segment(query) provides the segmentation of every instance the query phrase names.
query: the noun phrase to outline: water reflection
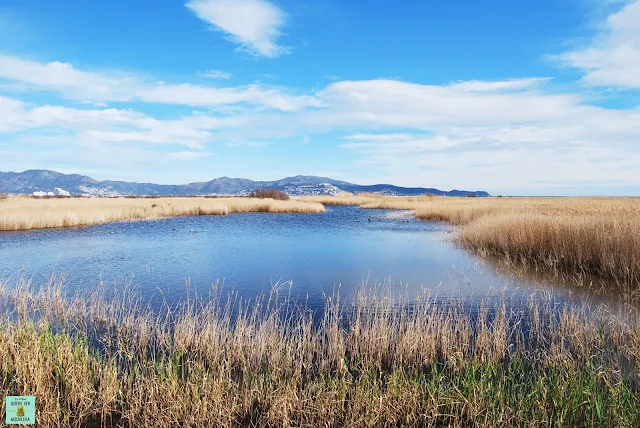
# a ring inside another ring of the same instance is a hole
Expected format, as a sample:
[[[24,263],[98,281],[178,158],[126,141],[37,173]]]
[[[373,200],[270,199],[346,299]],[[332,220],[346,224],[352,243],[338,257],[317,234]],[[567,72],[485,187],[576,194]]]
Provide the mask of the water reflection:
[[[116,223],[79,228],[4,233],[0,235],[0,275],[8,277],[21,270],[31,277],[34,283],[45,283],[51,274],[63,275],[70,291],[84,291],[102,287],[108,289],[137,288],[143,298],[175,304],[185,300],[189,292],[206,297],[215,283],[247,299],[274,291],[285,292],[314,309],[324,306],[323,297],[338,290],[346,296],[363,287],[384,283],[401,290],[408,295],[425,292],[437,299],[462,299],[471,302],[507,294],[528,294],[541,288],[561,299],[587,298],[597,303],[602,299],[613,302],[618,297],[597,295],[563,281],[529,274],[517,275],[491,260],[482,260],[455,246],[451,240],[453,228],[442,223],[418,221],[409,213],[385,210],[364,210],[357,207],[327,207],[326,213],[310,215],[254,213],[223,216],[182,217],[149,221]]]

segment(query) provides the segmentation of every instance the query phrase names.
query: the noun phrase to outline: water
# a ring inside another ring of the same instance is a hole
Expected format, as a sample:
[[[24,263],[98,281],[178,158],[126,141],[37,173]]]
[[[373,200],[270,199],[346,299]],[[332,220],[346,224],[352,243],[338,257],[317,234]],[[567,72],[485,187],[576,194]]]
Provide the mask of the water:
[[[452,227],[441,223],[420,221],[396,211],[364,209],[349,207],[328,207],[324,214],[281,214],[253,213],[218,216],[181,217],[149,221],[113,223],[88,227],[4,233],[0,234],[0,278],[26,272],[36,284],[44,282],[52,274],[64,274],[66,286],[72,291],[92,290],[98,286],[119,288],[135,286],[146,299],[166,299],[170,304],[184,300],[188,292],[206,296],[217,281],[247,299],[278,289],[306,302],[313,309],[321,307],[324,294],[331,294],[339,288],[341,294],[348,295],[365,284],[371,286],[383,282],[402,289],[408,295],[425,291],[438,298],[480,299],[502,294],[528,293],[543,286],[560,296],[576,295],[567,285],[535,279],[517,278],[480,261],[472,255],[456,247],[450,240]]]

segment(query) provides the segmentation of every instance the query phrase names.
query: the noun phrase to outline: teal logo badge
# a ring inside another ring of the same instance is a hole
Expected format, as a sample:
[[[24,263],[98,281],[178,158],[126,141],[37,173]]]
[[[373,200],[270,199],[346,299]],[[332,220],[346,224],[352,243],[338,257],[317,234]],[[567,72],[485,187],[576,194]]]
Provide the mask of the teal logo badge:
[[[27,424],[35,424],[35,396],[7,396],[5,404],[6,414],[6,425]]]

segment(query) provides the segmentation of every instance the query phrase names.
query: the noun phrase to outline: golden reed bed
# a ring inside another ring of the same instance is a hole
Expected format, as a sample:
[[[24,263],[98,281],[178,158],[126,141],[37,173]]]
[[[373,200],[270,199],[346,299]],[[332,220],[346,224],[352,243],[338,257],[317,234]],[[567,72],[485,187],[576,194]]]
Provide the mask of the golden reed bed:
[[[366,209],[388,209],[413,210],[417,219],[444,221],[461,227],[456,239],[460,244],[481,254],[498,257],[505,262],[568,273],[579,279],[594,277],[612,280],[622,286],[640,285],[640,198],[456,198],[427,195],[412,197],[395,197],[370,194],[351,195],[300,197],[286,201],[244,198],[177,198],[137,199],[115,198],[67,199],[39,199],[11,197],[0,201],[0,231],[87,225],[117,221],[192,215],[220,215],[241,212],[304,213],[324,212],[324,205],[358,205]]]
[[[0,284],[0,393],[4,395],[36,395],[38,427],[396,427],[638,427],[640,422],[640,332],[636,312],[624,320],[613,312],[592,313],[586,306],[557,302],[548,295],[532,295],[520,310],[511,310],[509,297],[483,303],[475,316],[455,301],[437,304],[427,295],[418,295],[416,304],[387,289],[360,290],[349,304],[340,304],[339,294],[328,297],[314,322],[308,307],[293,304],[288,297],[262,296],[248,302],[233,294],[225,298],[214,291],[209,300],[190,300],[177,307],[164,306],[151,312],[136,292],[119,292],[112,299],[99,291],[73,297],[55,281],[37,289],[20,278]]]
[[[239,198],[204,198],[200,197],[140,198],[64,198],[38,199],[22,197],[11,197],[0,201],[0,231],[11,231],[88,225],[119,221],[162,218],[166,217],[200,215],[223,215],[232,213],[251,212],[292,213],[319,213],[324,211],[324,207],[321,203],[290,200],[285,201],[269,199]]]
[[[625,286],[640,284],[640,198],[571,197],[563,198],[463,198],[437,197],[430,195],[414,197],[390,197],[370,195],[298,198],[299,201],[318,202],[328,205],[355,204],[362,208],[407,209],[413,210],[417,219],[443,221],[461,226],[456,239],[458,243],[481,254],[498,257],[504,262],[567,273],[579,280],[595,277],[611,280]]]

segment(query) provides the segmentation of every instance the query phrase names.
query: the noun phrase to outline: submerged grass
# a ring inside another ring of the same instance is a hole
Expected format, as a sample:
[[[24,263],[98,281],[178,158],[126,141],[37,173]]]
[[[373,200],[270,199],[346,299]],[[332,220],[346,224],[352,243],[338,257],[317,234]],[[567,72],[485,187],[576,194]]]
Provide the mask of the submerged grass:
[[[488,301],[473,313],[456,303],[436,305],[428,296],[419,296],[417,304],[404,308],[391,292],[363,291],[344,304],[337,295],[327,299],[324,310],[314,318],[307,309],[275,294],[249,302],[214,294],[210,300],[190,301],[176,308],[165,306],[153,313],[128,293],[109,300],[99,293],[69,298],[59,286],[51,284],[37,291],[24,281],[16,280],[2,288],[0,302],[3,307],[0,332],[0,388],[5,395],[36,395],[38,424],[50,427],[111,426],[131,427],[332,426],[485,426],[492,427],[515,426],[640,426],[640,329],[636,313],[623,318],[581,305],[554,302],[550,297],[532,296],[521,311],[504,299]]]
[[[0,205],[0,231],[9,231],[90,225],[118,221],[149,219],[179,216],[204,215],[221,215],[244,212],[299,213],[318,213],[324,211],[324,207],[318,203],[289,200],[285,201],[269,199],[241,198],[201,198],[197,197],[145,198],[69,198],[41,199],[13,197],[5,200]]]
[[[640,198],[485,198],[417,197],[391,197],[377,196],[363,200],[335,197],[345,202],[353,202],[364,208],[377,209],[409,209],[414,211],[417,219],[443,221],[460,226],[460,231],[456,238],[458,243],[483,255],[496,257],[503,262],[525,267],[541,268],[567,274],[581,282],[595,278],[612,281],[622,288],[637,289],[640,284]],[[303,200],[325,202],[324,198],[309,197]]]

